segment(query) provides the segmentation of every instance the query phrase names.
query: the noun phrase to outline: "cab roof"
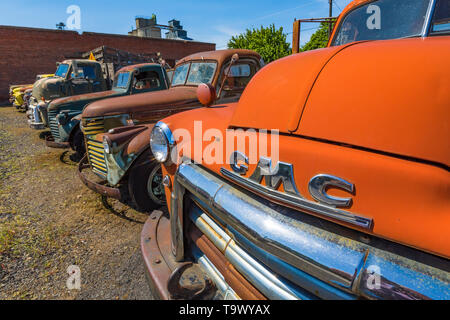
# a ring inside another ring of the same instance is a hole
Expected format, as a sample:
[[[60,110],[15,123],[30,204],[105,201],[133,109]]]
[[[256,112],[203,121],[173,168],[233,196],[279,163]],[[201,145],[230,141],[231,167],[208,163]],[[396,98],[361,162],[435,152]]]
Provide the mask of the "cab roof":
[[[232,55],[236,53],[240,56],[251,56],[258,60],[261,59],[260,55],[254,51],[250,50],[242,49],[227,49],[223,50],[209,51],[204,52],[200,52],[187,56],[183,58],[177,62],[177,66],[191,60],[216,60],[220,63],[232,57]]]
[[[140,63],[142,64],[137,64],[125,66],[118,70],[117,72],[127,72],[139,69],[154,67],[160,67],[160,64],[156,63]]]
[[[61,63],[68,64],[74,61],[77,62],[81,62],[89,64],[99,64],[99,62],[97,61],[86,59],[69,59],[65,60]]]

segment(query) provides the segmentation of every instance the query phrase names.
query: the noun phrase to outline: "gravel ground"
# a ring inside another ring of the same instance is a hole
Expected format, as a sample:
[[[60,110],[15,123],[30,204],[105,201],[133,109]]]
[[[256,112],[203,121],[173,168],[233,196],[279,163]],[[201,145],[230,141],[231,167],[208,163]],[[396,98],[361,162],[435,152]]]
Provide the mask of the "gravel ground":
[[[76,175],[76,164],[70,161],[71,151],[47,148],[42,139],[43,132],[30,129],[27,125],[25,114],[17,112],[13,107],[2,107],[0,111],[0,299],[151,299],[140,254],[139,241],[141,229],[148,215],[134,210],[114,200],[108,199],[106,203],[99,195],[89,190],[81,183]],[[72,265],[79,266],[81,273],[81,290],[68,290],[66,283],[68,277],[67,268]]]

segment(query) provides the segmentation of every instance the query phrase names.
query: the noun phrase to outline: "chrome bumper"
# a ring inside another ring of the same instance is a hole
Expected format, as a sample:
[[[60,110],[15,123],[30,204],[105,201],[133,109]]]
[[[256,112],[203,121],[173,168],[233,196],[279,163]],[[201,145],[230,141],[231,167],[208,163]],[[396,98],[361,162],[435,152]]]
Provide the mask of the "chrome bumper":
[[[193,292],[180,296],[180,284],[174,286],[173,279],[179,272],[184,263],[176,263],[170,249],[170,240],[167,236],[169,233],[169,222],[165,215],[160,211],[153,211],[145,223],[141,233],[141,250],[146,269],[151,290],[154,296],[160,299],[184,299],[186,300],[197,299],[201,298]],[[213,299],[235,300],[240,299],[224,280],[224,276],[215,267],[211,261],[194,244],[192,253],[194,260],[193,264],[201,269],[201,273],[196,273],[196,277],[201,278],[208,278],[216,285],[210,288],[208,296],[214,295]],[[182,272],[186,278],[192,278]]]
[[[195,204],[194,209],[189,212],[189,217],[193,222],[223,253],[232,265],[251,283],[267,297],[275,299],[305,299],[312,298],[335,299],[352,299],[361,297],[371,299],[450,299],[450,276],[448,260],[434,256],[333,224],[302,212],[279,206],[245,192],[198,166],[186,163],[179,166],[175,179],[171,200],[171,231],[172,251],[177,261],[184,261],[185,218],[184,214],[188,214],[183,206],[187,195]]]
[[[46,115],[46,110],[41,110],[42,106],[38,104],[33,104],[35,105],[29,105],[28,111],[26,112],[28,120],[28,123],[30,127],[37,130],[44,129],[46,126],[46,119],[42,119],[44,118],[42,117]],[[46,104],[45,107],[47,106]]]

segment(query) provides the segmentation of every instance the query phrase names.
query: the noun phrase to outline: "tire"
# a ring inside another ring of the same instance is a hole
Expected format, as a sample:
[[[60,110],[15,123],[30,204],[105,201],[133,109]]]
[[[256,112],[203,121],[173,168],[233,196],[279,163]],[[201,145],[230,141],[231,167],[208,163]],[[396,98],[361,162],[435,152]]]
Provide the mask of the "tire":
[[[162,185],[162,176],[160,163],[157,162],[151,159],[150,152],[144,152],[133,166],[130,171],[128,179],[128,185],[129,195],[133,203],[139,211],[150,212],[161,207],[165,204],[165,199],[164,188]]]
[[[72,137],[70,143],[71,147],[76,153],[71,157],[72,161],[79,162],[83,157],[86,151],[85,146],[84,137],[82,132],[78,126],[75,130],[75,132]]]

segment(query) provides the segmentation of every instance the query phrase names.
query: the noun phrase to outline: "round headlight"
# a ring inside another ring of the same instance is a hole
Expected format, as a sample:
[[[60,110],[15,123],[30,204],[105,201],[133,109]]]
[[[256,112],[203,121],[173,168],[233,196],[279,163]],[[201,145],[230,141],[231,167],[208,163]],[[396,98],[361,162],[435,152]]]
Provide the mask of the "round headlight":
[[[103,144],[105,153],[110,154],[111,150],[109,143],[106,137],[107,136],[103,137]]]
[[[171,132],[167,125],[161,122],[158,122],[153,129],[151,133],[150,142],[151,149],[153,154],[155,158],[158,162],[164,162],[168,160],[170,154],[170,150],[174,143]]]
[[[160,162],[164,162],[167,160],[169,152],[169,144],[167,139],[162,129],[158,127],[154,127],[151,134],[150,143],[151,149],[154,156],[156,160]]]

